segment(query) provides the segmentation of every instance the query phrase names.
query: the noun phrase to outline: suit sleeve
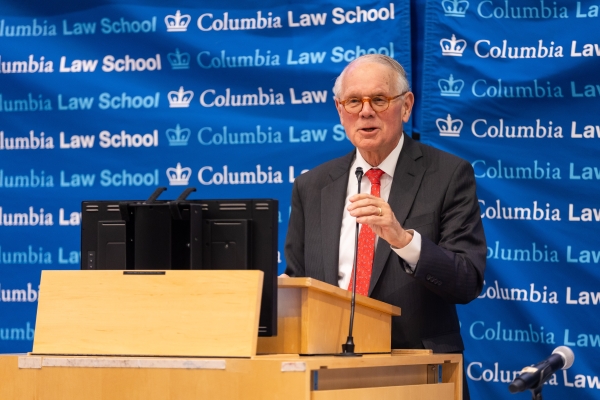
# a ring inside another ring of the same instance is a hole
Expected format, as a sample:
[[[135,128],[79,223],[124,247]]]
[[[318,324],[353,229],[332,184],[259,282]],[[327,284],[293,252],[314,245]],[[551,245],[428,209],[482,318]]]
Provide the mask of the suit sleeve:
[[[470,164],[465,161],[461,161],[454,172],[443,201],[439,222],[439,239],[437,243],[426,237],[422,237],[421,254],[415,270],[414,277],[419,280],[431,290],[450,303],[465,304],[475,299],[482,291],[487,251],[485,238],[476,191],[474,172]]]
[[[304,216],[298,179],[293,186],[290,217],[284,250],[287,264],[285,273],[291,277],[305,277],[305,271],[304,248],[305,229]]]

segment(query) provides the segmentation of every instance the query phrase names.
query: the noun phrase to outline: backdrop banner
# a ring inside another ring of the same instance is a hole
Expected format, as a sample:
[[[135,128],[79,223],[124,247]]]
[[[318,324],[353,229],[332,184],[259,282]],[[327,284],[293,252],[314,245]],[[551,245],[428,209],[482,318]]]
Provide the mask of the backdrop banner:
[[[159,199],[175,199],[187,186],[198,188],[189,199],[242,198],[275,198],[280,201],[279,272],[284,270],[283,246],[288,222],[292,184],[297,175],[327,160],[344,155],[352,149],[335,110],[332,91],[334,80],[348,62],[363,54],[376,53],[392,56],[410,70],[410,9],[408,0],[389,1],[328,2],[293,3],[264,0],[258,7],[244,1],[207,2],[121,1],[56,2],[52,5],[27,6],[4,0],[0,5],[0,352],[31,351],[41,269],[80,269],[80,225],[82,200],[125,199],[147,199],[157,186],[169,187]]]
[[[543,360],[559,345],[570,346],[576,355],[573,368],[555,374],[543,390],[552,398],[600,398],[599,363],[600,332],[599,313],[600,246],[597,238],[600,219],[600,165],[598,154],[600,139],[600,82],[598,78],[600,50],[598,1],[551,1],[447,0],[428,2],[426,11],[421,114],[421,137],[424,142],[463,157],[473,165],[477,180],[479,201],[488,245],[485,287],[478,300],[460,310],[463,336],[467,350],[465,364],[473,399],[504,399],[509,396],[507,386],[524,366]]]
[[[31,351],[41,269],[80,269],[80,214],[82,200],[147,199],[157,186],[169,187],[159,199],[174,199],[189,186],[198,188],[189,199],[244,198],[275,198],[279,200],[279,271],[286,269],[283,254],[293,180],[303,172],[352,150],[334,107],[332,89],[335,78],[347,63],[364,53],[390,54],[405,67],[412,83],[412,66],[417,66],[415,119],[405,127],[410,135],[413,126],[423,142],[465,158],[475,168],[480,206],[488,244],[488,263],[484,289],[478,300],[459,308],[466,348],[465,367],[473,399],[503,399],[509,396],[507,386],[524,366],[543,360],[559,345],[571,346],[577,358],[572,368],[554,375],[543,391],[554,398],[600,398],[600,322],[596,321],[600,304],[600,247],[596,238],[600,217],[599,105],[600,7],[598,0],[413,0],[338,2],[325,1],[301,2],[264,1],[259,5],[231,0],[209,4],[183,0],[173,2],[86,0],[73,4],[0,1],[0,353]]]

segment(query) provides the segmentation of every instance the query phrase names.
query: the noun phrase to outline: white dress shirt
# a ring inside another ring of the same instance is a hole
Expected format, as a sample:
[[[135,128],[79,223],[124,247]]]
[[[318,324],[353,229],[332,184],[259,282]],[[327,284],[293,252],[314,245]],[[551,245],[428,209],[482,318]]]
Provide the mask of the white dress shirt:
[[[351,216],[347,208],[350,204],[349,198],[357,193],[358,182],[355,173],[356,167],[361,167],[365,173],[370,169],[375,167],[381,169],[384,173],[381,177],[381,184],[380,197],[387,202],[390,194],[394,173],[397,163],[404,141],[404,135],[402,135],[398,144],[395,148],[381,164],[377,166],[372,166],[366,162],[358,150],[356,152],[356,157],[350,169],[340,236],[338,279],[338,284],[340,288],[347,289],[349,285],[353,267],[355,250],[355,240],[356,218]],[[411,268],[409,274],[413,272],[420,257],[421,245],[421,237],[419,233],[413,230],[409,230],[413,235],[411,242],[406,246],[399,249],[392,246],[392,250],[399,256],[405,260]],[[364,174],[361,183],[361,193],[371,193],[371,184],[369,179]],[[374,245],[377,246],[377,240]]]

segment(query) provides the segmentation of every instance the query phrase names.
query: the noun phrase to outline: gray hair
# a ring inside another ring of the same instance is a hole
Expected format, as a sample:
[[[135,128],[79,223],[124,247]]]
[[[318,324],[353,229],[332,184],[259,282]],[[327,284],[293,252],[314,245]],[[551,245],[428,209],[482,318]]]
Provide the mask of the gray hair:
[[[338,98],[342,88],[342,81],[345,73],[349,67],[356,63],[363,62],[370,62],[380,64],[388,67],[394,70],[397,76],[397,80],[396,85],[399,92],[409,91],[410,87],[407,79],[405,70],[397,61],[390,57],[382,54],[367,54],[357,58],[348,64],[337,78],[334,85],[333,90],[334,96]]]

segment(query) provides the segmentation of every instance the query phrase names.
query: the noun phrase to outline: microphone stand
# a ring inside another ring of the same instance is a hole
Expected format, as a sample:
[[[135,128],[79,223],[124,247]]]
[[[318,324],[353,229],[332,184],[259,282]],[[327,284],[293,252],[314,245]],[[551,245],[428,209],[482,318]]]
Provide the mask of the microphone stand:
[[[336,354],[336,356],[355,357],[360,357],[363,355],[354,353],[355,346],[352,335],[353,329],[353,323],[355,311],[356,282],[357,274],[357,258],[358,246],[359,226],[359,222],[356,223],[355,240],[355,250],[353,266],[353,277],[352,279],[353,283],[352,287],[351,308],[350,315],[349,332],[346,343],[342,345],[342,353]],[[361,191],[361,182],[363,174],[363,170],[361,167],[357,167],[355,172],[358,182],[358,195]]]
[[[540,381],[536,388],[532,388],[530,389],[532,396],[532,400],[543,400],[542,395],[542,391],[544,384],[545,379],[542,379],[544,378],[546,369],[544,369],[540,375]]]

